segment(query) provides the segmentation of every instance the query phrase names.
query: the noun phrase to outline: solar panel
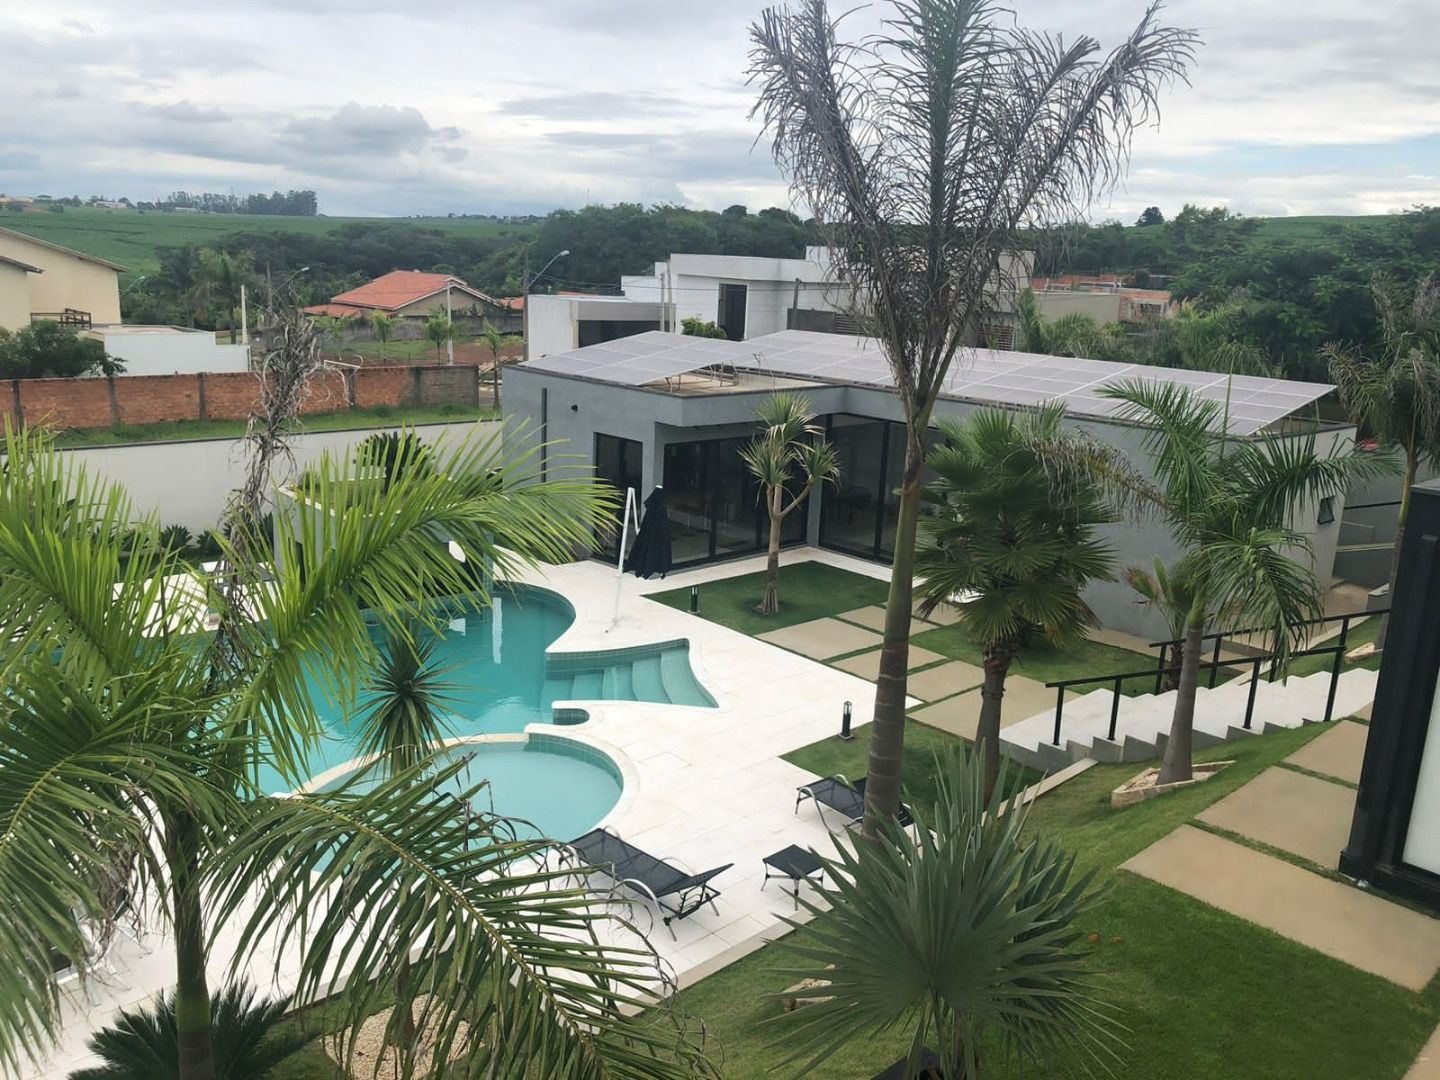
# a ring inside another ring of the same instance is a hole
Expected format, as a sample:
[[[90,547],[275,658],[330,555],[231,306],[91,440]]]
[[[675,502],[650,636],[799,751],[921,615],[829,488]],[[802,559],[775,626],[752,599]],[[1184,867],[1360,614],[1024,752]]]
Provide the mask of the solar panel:
[[[1250,435],[1326,395],[1332,388],[1328,385],[1251,376],[1163,368],[1072,357],[1059,357],[980,348],[960,354],[946,380],[943,396],[984,403],[1027,405],[1059,400],[1073,416],[1110,418],[1122,411],[1122,404],[1099,395],[1100,389],[1126,381],[1184,385],[1206,400],[1229,404],[1228,429],[1234,435]],[[866,337],[788,330],[740,342],[653,331],[526,362],[526,368],[629,386],[650,384],[720,364],[798,378],[889,388],[895,384],[880,344]]]

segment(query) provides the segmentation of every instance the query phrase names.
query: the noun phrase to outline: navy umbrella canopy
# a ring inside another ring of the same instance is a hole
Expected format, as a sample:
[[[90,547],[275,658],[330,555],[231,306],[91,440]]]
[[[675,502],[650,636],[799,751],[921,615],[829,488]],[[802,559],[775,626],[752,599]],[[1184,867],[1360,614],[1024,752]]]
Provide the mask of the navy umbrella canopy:
[[[624,565],[624,569],[635,573],[637,577],[648,578],[657,575],[664,578],[671,566],[671,538],[666,499],[663,487],[657,485],[645,501],[642,519],[633,545]]]

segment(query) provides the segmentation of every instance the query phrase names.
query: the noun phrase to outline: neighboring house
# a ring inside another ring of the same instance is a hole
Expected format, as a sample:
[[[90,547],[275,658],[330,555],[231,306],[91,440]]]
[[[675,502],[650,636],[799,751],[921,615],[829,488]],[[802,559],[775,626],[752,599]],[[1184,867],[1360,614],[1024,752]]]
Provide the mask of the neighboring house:
[[[29,324],[31,309],[31,277],[44,273],[40,268],[19,260],[0,255],[0,329],[11,331],[18,330]]]
[[[167,325],[106,325],[82,331],[82,335],[102,340],[106,354],[124,363],[124,375],[155,375],[232,372],[246,372],[250,365],[250,346],[241,344],[220,344],[215,332]]]
[[[1141,323],[1172,316],[1177,308],[1170,293],[1160,289],[1141,289],[1124,285],[1117,274],[1065,275],[1056,277],[1031,279],[1030,286],[1035,294],[1039,311],[1048,318],[1053,319],[1076,313],[1086,315],[1103,325],[1110,323]]]
[[[571,293],[537,294],[529,295],[522,309],[527,321],[527,356],[533,358],[564,352],[662,328],[662,322],[666,316],[666,306],[657,301],[641,301],[622,296]]]
[[[786,517],[785,538],[885,562],[892,556],[905,439],[891,374],[878,343],[865,337],[785,330],[738,343],[651,332],[506,367],[502,399],[506,415],[554,446],[543,454],[594,465],[596,474],[622,490],[633,486],[642,499],[662,484],[668,499],[674,564],[679,567],[764,551],[768,524],[756,487],[739,452],[756,431],[755,408],[777,389],[795,389],[808,398],[835,446],[840,465],[840,484],[811,495],[809,509]],[[1067,423],[1118,449],[1144,470],[1147,460],[1144,427],[1115,419],[1117,402],[1095,396],[1094,389],[1127,377],[1176,382],[1230,399],[1230,433],[1239,440],[1268,429],[1300,433],[1317,428],[1295,416],[1332,389],[1326,385],[1237,376],[1227,386],[1225,375],[977,348],[956,363],[942,391],[935,418],[960,419],[982,404],[1016,408],[1056,399],[1067,407]],[[1085,596],[1104,625],[1156,639],[1167,632],[1162,618],[1139,605],[1125,583],[1099,582]],[[1174,558],[1178,552],[1163,522],[1143,519],[1107,528],[1121,567]],[[1296,514],[1295,527],[1305,535],[1318,580],[1329,581],[1344,510],[1337,498],[1327,509],[1316,500]],[[1354,435],[1350,424],[1317,425],[1322,450]]]
[[[126,267],[0,226],[0,257],[33,268],[26,278],[29,312],[25,323],[38,318],[50,318],[81,327],[121,321],[118,276]],[[7,274],[0,282],[0,289],[11,290],[19,287],[13,274]],[[12,296],[0,299],[0,309],[14,311],[19,303]]]
[[[367,317],[375,311],[405,319],[425,320],[435,311],[449,311],[456,317],[467,314],[484,315],[508,311],[501,301],[470,286],[460,278],[453,275],[415,271],[395,270],[355,289],[336,295],[327,303],[304,308],[307,314],[320,316]]]

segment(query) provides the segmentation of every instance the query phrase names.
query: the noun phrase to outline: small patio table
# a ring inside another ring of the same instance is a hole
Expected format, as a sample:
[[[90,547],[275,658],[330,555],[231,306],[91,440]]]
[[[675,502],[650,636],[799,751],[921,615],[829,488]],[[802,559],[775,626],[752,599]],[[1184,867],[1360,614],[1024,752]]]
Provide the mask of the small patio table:
[[[799,885],[803,879],[817,885],[823,873],[823,863],[813,852],[792,844],[765,857],[762,861],[766,869],[762,888],[773,877],[790,879],[793,884],[794,907],[798,910]]]

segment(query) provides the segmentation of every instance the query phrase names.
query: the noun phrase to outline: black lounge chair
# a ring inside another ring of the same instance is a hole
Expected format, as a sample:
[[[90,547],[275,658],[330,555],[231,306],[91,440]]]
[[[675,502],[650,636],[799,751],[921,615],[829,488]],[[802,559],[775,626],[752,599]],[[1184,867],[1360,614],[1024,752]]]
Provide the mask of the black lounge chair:
[[[814,801],[824,822],[826,807],[845,819],[845,827],[853,827],[864,819],[866,777],[852,785],[842,775],[817,780],[798,788],[795,809],[797,813],[802,802],[808,798]],[[897,818],[902,826],[907,827],[914,822],[909,808],[902,803]]]
[[[717,876],[735,864],[729,863],[698,874],[693,874],[655,857],[628,843],[607,829],[598,828],[569,843],[568,848],[582,864],[603,870],[619,885],[627,886],[649,898],[662,912],[664,924],[675,939],[672,921],[685,918],[707,903],[719,914],[713,902],[721,893],[709,883]],[[666,903],[667,898],[673,898],[674,903]]]

